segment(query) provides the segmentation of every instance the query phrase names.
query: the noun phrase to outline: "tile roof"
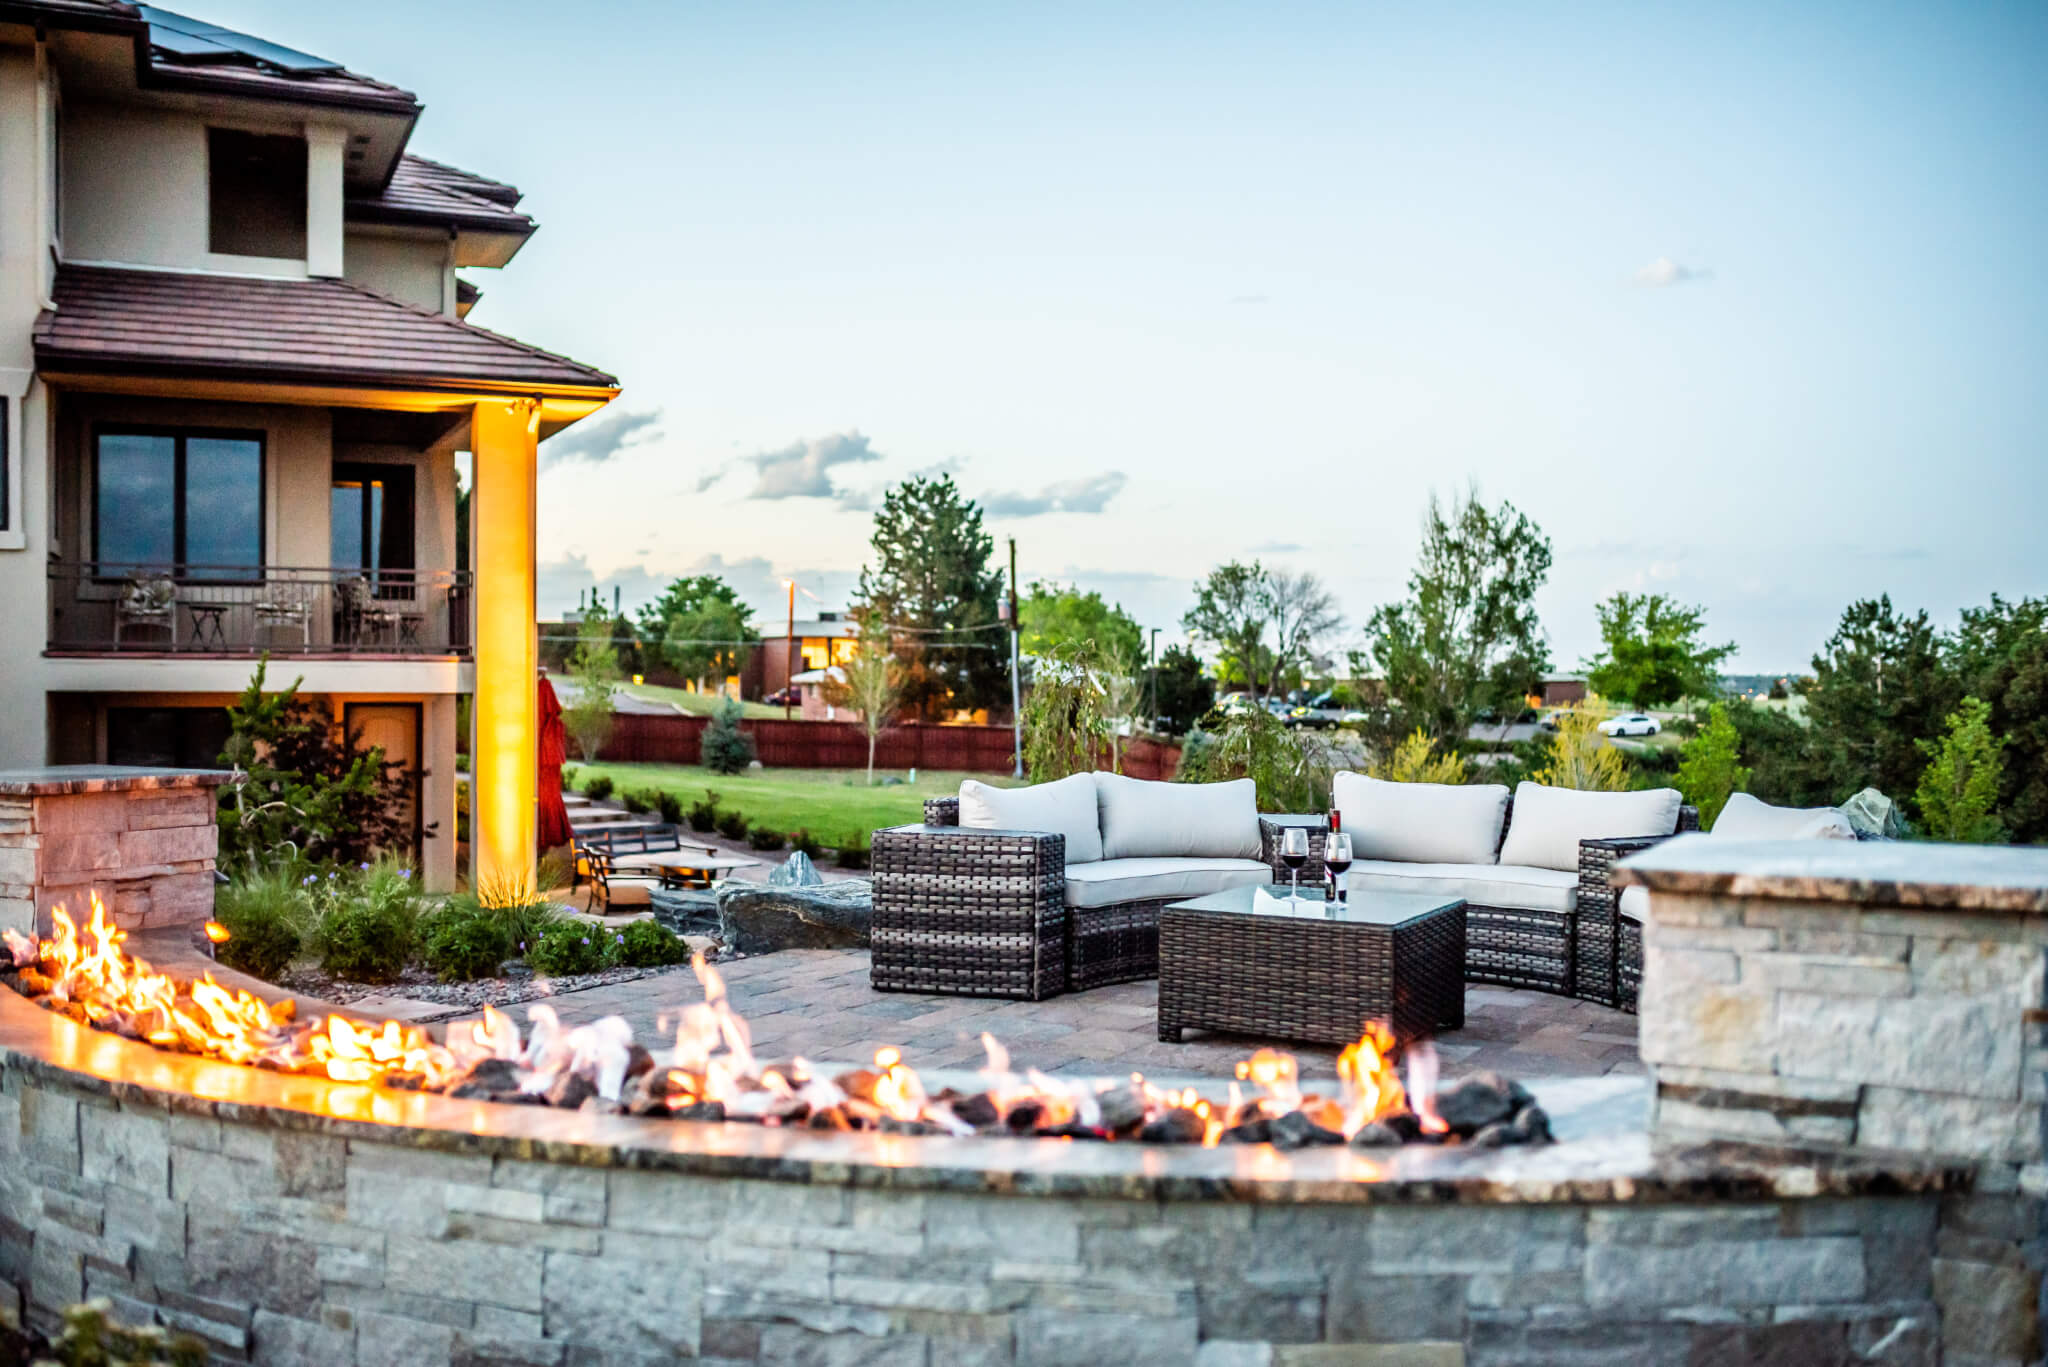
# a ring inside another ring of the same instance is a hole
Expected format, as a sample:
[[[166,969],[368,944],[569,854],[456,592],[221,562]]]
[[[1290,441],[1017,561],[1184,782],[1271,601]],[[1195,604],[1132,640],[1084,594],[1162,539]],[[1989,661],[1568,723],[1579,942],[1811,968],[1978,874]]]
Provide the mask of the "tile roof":
[[[33,337],[41,369],[210,376],[214,378],[459,389],[466,384],[558,386],[616,389],[613,375],[440,314],[416,308],[339,279],[286,280],[64,265],[58,269],[53,308],[41,313]]]
[[[378,193],[351,196],[346,203],[346,216],[353,221],[396,222],[424,222],[530,235],[537,226],[532,218],[516,209],[522,193],[514,187],[408,153],[400,159],[388,184]]]

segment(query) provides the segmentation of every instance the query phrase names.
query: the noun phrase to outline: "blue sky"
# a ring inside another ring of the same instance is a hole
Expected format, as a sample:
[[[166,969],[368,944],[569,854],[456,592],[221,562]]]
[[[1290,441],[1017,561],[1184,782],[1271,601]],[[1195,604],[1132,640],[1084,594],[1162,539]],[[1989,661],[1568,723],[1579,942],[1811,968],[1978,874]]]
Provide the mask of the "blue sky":
[[[1594,602],[1616,588],[1654,588],[1700,604],[1746,670],[1801,668],[1851,598],[1883,592],[1949,620],[1961,604],[2048,590],[2041,512],[2048,507],[2048,80],[2048,6],[2015,5],[1497,6],[810,6],[358,0],[346,6],[195,0],[194,10],[416,89],[428,105],[413,150],[520,184],[543,228],[507,271],[470,273],[487,293],[473,320],[618,371],[627,389],[613,416],[570,436],[543,475],[544,610],[570,605],[581,575],[627,591],[700,567],[726,570],[767,610],[785,573],[836,607],[863,560],[875,492],[914,471],[948,468],[1019,544],[1024,573],[1096,586],[1171,634],[1194,579],[1222,559],[1252,555],[1325,574],[1355,626],[1402,587],[1430,490],[1512,499],[1551,534],[1558,559],[1540,606],[1560,666],[1595,647]]]

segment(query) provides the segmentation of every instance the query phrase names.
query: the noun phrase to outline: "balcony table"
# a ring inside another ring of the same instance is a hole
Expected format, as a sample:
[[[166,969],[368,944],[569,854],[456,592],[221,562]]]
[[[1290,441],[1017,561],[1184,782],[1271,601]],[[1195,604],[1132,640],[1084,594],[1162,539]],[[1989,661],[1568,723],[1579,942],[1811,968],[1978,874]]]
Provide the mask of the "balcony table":
[[[192,648],[197,649],[212,647],[224,650],[229,646],[224,627],[226,613],[237,605],[231,601],[211,600],[187,600],[182,601],[187,610],[192,627]]]

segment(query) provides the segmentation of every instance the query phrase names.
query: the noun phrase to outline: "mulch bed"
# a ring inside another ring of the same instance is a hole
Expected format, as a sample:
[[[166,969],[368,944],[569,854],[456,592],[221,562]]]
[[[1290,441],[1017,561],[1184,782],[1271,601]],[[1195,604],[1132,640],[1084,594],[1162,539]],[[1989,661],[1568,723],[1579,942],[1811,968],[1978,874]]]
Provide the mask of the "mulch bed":
[[[446,1005],[448,1013],[422,1018],[422,1022],[470,1014],[489,1004],[499,1008],[643,978],[690,972],[689,963],[643,968],[622,966],[596,973],[541,977],[521,962],[508,965],[503,976],[444,983],[422,967],[408,968],[394,983],[370,984],[334,978],[314,967],[294,969],[281,976],[276,986],[342,1006],[375,996],[393,996]]]

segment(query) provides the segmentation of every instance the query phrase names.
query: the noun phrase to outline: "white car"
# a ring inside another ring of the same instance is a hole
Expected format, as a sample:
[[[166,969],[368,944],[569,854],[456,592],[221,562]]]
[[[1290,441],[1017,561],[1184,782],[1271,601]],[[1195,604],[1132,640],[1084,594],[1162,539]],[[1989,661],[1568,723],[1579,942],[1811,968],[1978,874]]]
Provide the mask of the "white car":
[[[1621,737],[1633,735],[1649,736],[1658,734],[1661,729],[1660,723],[1654,718],[1642,713],[1633,713],[1611,718],[1601,723],[1598,729],[1604,734],[1611,737]]]

